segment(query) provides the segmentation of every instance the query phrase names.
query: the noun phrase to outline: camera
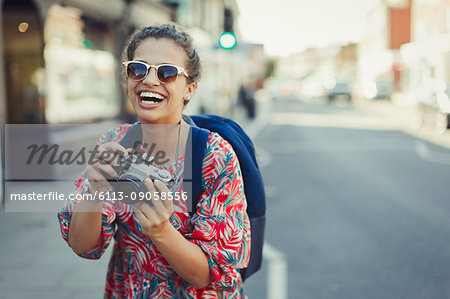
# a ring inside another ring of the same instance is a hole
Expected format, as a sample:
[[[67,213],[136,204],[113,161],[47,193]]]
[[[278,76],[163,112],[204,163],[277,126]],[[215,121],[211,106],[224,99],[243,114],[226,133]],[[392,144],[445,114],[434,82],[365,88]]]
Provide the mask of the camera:
[[[113,192],[122,192],[121,196],[124,202],[128,204],[135,204],[137,199],[142,198],[142,192],[148,192],[147,188],[144,183],[145,179],[149,178],[152,180],[160,180],[170,189],[174,186],[175,181],[169,171],[164,169],[160,169],[152,165],[153,157],[151,157],[146,154],[131,154],[125,157],[115,153],[113,154],[119,159],[119,166],[112,166],[117,174],[117,178],[108,181],[111,185]]]

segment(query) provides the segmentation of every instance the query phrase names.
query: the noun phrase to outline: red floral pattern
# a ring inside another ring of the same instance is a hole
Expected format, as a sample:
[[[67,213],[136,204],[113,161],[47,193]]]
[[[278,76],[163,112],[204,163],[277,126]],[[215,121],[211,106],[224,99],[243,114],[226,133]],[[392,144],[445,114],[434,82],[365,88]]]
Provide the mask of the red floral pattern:
[[[247,204],[245,200],[242,177],[238,161],[231,145],[217,134],[211,133],[208,140],[202,167],[204,192],[199,200],[196,212],[191,219],[185,205],[177,205],[169,222],[188,240],[198,245],[207,255],[212,277],[212,283],[204,289],[195,289],[177,274],[154,245],[149,237],[143,234],[132,207],[119,201],[108,201],[103,204],[102,219],[102,234],[97,245],[80,256],[90,259],[97,259],[102,256],[114,236],[115,241],[113,251],[109,265],[104,298],[244,298],[243,285],[238,269],[246,267],[248,263],[250,250],[250,225],[246,210]],[[78,201],[68,203],[58,215],[63,238],[68,242],[68,232],[72,213]],[[112,141],[120,142],[131,125],[123,125],[106,133],[99,139],[98,144]],[[75,181],[75,192],[80,192],[86,179],[86,174],[82,173]],[[178,163],[178,170],[173,164],[168,170],[176,173],[183,177],[183,163]],[[183,192],[182,178],[176,186],[176,191]],[[184,162],[184,155],[179,161]]]

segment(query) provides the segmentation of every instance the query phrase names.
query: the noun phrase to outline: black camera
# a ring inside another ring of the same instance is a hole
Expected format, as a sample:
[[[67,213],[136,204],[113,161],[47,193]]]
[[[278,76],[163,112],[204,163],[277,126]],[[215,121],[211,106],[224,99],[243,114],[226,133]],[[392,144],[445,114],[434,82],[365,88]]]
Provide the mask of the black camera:
[[[117,174],[116,178],[112,180],[109,180],[113,191],[117,195],[114,197],[119,197],[118,192],[123,192],[119,195],[126,204],[135,204],[139,198],[142,198],[142,194],[148,192],[147,188],[144,183],[145,179],[149,178],[152,180],[160,180],[170,189],[174,186],[175,181],[169,171],[164,169],[160,169],[152,165],[153,157],[151,157],[146,154],[131,154],[125,157],[115,153],[113,154],[119,159],[119,166],[113,166]]]

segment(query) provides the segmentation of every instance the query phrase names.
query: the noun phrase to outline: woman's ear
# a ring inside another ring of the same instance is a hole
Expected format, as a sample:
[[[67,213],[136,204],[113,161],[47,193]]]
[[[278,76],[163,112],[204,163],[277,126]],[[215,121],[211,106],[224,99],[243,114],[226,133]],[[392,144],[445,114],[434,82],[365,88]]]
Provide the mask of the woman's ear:
[[[186,100],[190,100],[194,94],[196,89],[196,83],[194,82],[192,83],[188,83],[186,88],[185,93],[184,99]]]

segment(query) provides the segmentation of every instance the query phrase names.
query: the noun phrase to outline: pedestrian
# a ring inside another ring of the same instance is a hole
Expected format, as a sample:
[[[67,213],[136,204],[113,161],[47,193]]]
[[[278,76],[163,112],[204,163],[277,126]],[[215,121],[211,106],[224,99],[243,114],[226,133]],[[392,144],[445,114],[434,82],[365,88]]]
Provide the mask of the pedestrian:
[[[256,107],[255,94],[255,90],[253,86],[249,86],[246,92],[246,99],[245,104],[247,112],[247,117],[250,119],[254,119],[256,115]]]
[[[244,298],[243,282],[238,269],[247,267],[250,251],[250,228],[239,163],[231,145],[216,133],[209,135],[202,165],[202,183],[205,191],[199,198],[195,214],[190,215],[185,201],[179,196],[178,200],[167,200],[171,195],[184,195],[183,182],[186,149],[190,126],[183,119],[182,111],[195,92],[200,75],[200,60],[189,35],[175,25],[162,25],[141,28],[131,35],[125,47],[123,56],[127,94],[141,124],[142,142],[134,149],[140,152],[162,153],[160,161],[148,160],[157,171],[170,174],[172,185],[157,179],[146,179],[142,184],[146,190],[133,196],[150,195],[150,199],[131,205],[122,200],[110,183],[112,179],[117,179],[121,161],[135,153],[119,144],[134,125],[125,124],[113,129],[100,137],[95,155],[82,174],[75,180],[75,193],[89,196],[95,200],[78,200],[71,202],[58,214],[62,235],[74,252],[84,258],[97,259],[102,256],[114,236],[115,242],[108,268],[104,298]]]

